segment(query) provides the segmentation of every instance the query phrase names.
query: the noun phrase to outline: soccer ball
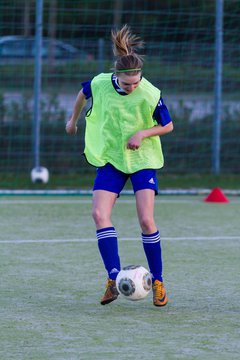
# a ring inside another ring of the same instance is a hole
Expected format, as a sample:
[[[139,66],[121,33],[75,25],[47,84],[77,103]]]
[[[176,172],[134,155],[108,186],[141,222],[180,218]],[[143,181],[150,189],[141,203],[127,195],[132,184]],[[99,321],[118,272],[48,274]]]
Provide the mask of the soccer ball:
[[[43,167],[36,167],[32,169],[31,174],[31,179],[33,183],[47,183],[49,179],[49,173],[47,168]]]
[[[119,293],[123,295],[125,299],[134,301],[143,299],[147,296],[151,289],[152,285],[151,275],[147,269],[140,265],[134,266],[136,265],[131,265],[123,268],[118,274],[116,280],[116,285]]]

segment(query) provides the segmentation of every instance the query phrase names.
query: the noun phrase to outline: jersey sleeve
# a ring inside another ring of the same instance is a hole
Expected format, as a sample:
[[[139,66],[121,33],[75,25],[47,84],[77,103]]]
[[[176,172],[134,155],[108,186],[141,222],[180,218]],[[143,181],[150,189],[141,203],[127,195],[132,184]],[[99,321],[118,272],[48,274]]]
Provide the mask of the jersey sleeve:
[[[83,92],[85,96],[86,100],[90,98],[91,96],[92,98],[91,84],[91,80],[83,82],[82,82],[81,86],[82,85]]]
[[[172,121],[167,107],[164,102],[162,97],[161,96],[153,114],[153,118],[157,121],[158,124],[164,126],[171,122]]]

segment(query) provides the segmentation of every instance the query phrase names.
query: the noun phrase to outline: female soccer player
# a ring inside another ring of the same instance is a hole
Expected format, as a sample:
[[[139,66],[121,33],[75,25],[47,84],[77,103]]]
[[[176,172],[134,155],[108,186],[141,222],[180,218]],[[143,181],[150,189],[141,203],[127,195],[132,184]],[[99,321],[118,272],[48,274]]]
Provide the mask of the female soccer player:
[[[128,178],[130,178],[135,196],[138,219],[142,232],[142,243],[152,277],[153,285],[153,305],[158,306],[163,306],[167,304],[168,298],[163,282],[162,273],[162,261],[160,235],[154,220],[154,200],[158,190],[156,170],[163,166],[163,156],[159,137],[174,130],[170,116],[161,96],[161,91],[142,76],[143,58],[136,51],[144,46],[142,40],[133,34],[126,24],[118,31],[112,30],[113,52],[115,56],[114,73],[102,73],[96,76],[90,81],[82,83],[82,88],[77,97],[71,118],[66,125],[67,134],[76,134],[78,118],[88,98],[92,97],[92,106],[86,115],[85,148],[84,153],[88,162],[98,168],[93,189],[93,207],[92,214],[95,224],[99,250],[108,275],[105,293],[101,300],[101,304],[104,305],[116,300],[119,295],[116,286],[116,277],[121,268],[118,247],[117,235],[111,220],[112,209]]]

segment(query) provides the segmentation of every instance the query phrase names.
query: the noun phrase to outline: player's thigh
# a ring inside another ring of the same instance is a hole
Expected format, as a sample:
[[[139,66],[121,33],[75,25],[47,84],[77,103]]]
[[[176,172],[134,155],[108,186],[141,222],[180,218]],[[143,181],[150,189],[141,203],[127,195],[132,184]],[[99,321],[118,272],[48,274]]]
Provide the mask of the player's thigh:
[[[153,217],[154,212],[154,208],[155,192],[151,189],[142,189],[144,190],[140,190],[135,193],[136,201],[136,205],[138,214],[143,216],[145,214],[150,214],[151,217]]]

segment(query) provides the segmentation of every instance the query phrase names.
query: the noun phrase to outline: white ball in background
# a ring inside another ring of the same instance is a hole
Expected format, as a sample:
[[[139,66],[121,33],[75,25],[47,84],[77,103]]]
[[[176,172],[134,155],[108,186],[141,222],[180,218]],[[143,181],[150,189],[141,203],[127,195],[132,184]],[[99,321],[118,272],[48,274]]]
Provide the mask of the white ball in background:
[[[46,184],[49,180],[49,172],[47,168],[39,166],[32,169],[31,174],[31,181],[34,183],[42,183]]]

